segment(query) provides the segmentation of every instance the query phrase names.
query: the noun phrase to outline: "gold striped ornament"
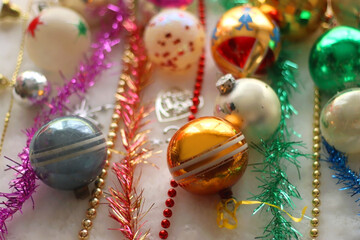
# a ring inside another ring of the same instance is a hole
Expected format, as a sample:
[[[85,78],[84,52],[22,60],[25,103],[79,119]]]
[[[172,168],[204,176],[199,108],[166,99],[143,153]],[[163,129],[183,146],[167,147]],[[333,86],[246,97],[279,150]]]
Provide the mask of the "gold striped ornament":
[[[167,155],[169,170],[177,183],[187,191],[198,194],[212,194],[217,193],[234,185],[244,173],[248,162],[248,146],[244,136],[238,128],[227,121],[223,119],[215,117],[201,117],[186,124],[175,133],[169,144]]]

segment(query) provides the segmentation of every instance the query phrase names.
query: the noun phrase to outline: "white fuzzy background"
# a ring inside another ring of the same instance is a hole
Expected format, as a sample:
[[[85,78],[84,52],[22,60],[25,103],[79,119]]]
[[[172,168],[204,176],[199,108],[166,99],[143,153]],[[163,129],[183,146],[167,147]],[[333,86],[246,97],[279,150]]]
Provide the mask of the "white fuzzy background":
[[[75,200],[73,193],[54,190],[40,183],[34,196],[35,207],[33,210],[31,200],[24,205],[22,214],[17,213],[7,226],[9,232],[7,239],[12,240],[37,239],[53,239],[59,240],[76,239],[83,218],[88,205],[86,200]],[[252,212],[255,206],[242,206],[238,212],[239,227],[235,230],[219,229],[216,224],[216,205],[219,200],[218,196],[196,196],[177,188],[178,195],[175,199],[174,213],[169,231],[169,239],[187,240],[208,239],[222,239],[226,240],[245,239],[253,239],[261,234],[264,227],[271,217],[267,212],[260,212],[253,217]],[[360,238],[360,225],[359,206],[345,191],[339,191],[340,186],[333,180],[327,163],[323,161],[321,169],[321,192],[320,236],[320,240],[355,240]],[[142,175],[139,188],[144,188],[145,206],[155,205],[146,216],[144,230],[150,229],[149,239],[157,239],[169,183],[171,178],[167,168],[165,156],[166,152],[165,138],[169,137],[162,134],[162,129],[168,125],[159,123],[153,113],[150,118],[152,122],[149,126],[152,130],[150,139],[162,140],[159,148],[162,152],[151,159],[160,169],[147,165],[137,168]],[[319,34],[317,33],[303,41],[291,44],[290,49],[293,59],[299,64],[300,74],[298,78],[300,85],[298,93],[293,94],[292,102],[300,114],[293,119],[294,129],[301,134],[306,146],[305,152],[311,153],[313,93],[313,85],[308,69],[308,57],[311,46]],[[25,145],[25,136],[22,130],[31,126],[37,108],[25,108],[15,103],[2,155],[0,159],[0,191],[7,192],[10,179],[14,176],[12,171],[3,171],[10,162],[2,157],[6,156],[18,160],[17,155]],[[205,80],[203,86],[203,94],[206,106],[198,112],[197,116],[212,115],[212,110],[217,92],[215,85],[219,73],[209,53],[209,40],[216,22],[223,11],[214,1],[207,1],[207,52]],[[14,69],[21,36],[21,23],[0,23],[0,73],[10,77]],[[101,76],[101,80],[89,91],[88,97],[92,106],[111,103],[121,67],[119,64],[122,52],[116,50],[113,55],[114,66]],[[287,171],[290,181],[297,186],[303,200],[296,200],[297,209],[292,213],[299,215],[302,208],[309,205],[306,215],[311,217],[312,165],[311,160],[301,158],[301,179],[299,179],[296,169],[290,165]],[[146,89],[145,100],[154,101],[158,91],[177,85],[192,91],[196,68],[191,71],[185,75],[167,75],[156,70],[153,75],[153,84]],[[90,240],[115,239],[124,239],[120,232],[108,229],[117,227],[116,222],[109,218],[106,202],[102,198],[102,204],[98,210],[98,214],[91,232]],[[249,166],[247,172],[233,188],[233,192],[238,199],[247,199],[251,193],[258,193],[256,176]],[[0,91],[0,118],[4,117],[8,107],[10,90]],[[303,235],[302,239],[310,239],[309,234],[310,227],[309,220],[305,219],[300,223],[293,224]],[[25,53],[24,61],[21,70],[38,70]],[[99,119],[104,126],[108,126],[110,119],[110,112],[99,114]],[[116,185],[115,177],[111,173],[107,179],[107,187]],[[250,164],[261,160],[253,150],[250,153]],[[354,157],[350,163],[355,169],[359,169],[359,158]],[[56,73],[43,72],[50,80],[59,79]],[[13,0],[24,8],[26,0]],[[187,121],[183,120],[170,124],[181,126]],[[4,126],[1,119],[0,130]],[[113,161],[118,159],[114,156]]]

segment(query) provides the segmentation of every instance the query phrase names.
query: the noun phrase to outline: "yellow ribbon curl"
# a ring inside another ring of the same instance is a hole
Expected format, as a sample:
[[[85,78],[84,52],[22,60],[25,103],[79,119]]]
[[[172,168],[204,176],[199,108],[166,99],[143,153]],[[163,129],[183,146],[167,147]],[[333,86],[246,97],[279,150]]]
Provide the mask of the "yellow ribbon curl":
[[[304,207],[302,211],[301,217],[299,218],[294,217],[291,215],[286,211],[275,205],[264,202],[256,201],[237,201],[233,198],[231,198],[224,201],[222,201],[218,203],[217,208],[217,223],[220,228],[224,227],[231,230],[236,228],[238,223],[238,221],[236,217],[236,212],[239,206],[243,205],[266,204],[267,205],[278,209],[284,212],[295,222],[301,222],[305,214],[307,207],[307,206]],[[225,212],[231,218],[229,219],[225,217]],[[230,206],[234,209],[229,209],[228,206]]]

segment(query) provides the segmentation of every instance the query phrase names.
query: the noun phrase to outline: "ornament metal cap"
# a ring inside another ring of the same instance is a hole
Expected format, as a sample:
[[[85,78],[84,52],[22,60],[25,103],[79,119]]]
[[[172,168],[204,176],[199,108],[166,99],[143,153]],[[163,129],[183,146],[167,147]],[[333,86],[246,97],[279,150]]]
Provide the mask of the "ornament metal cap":
[[[233,89],[235,84],[235,79],[232,74],[227,74],[223,76],[216,82],[216,86],[222,96],[223,95],[230,93]]]
[[[11,1],[7,0],[3,0],[2,3],[2,7],[0,13],[0,19],[10,18],[14,18],[15,19],[19,17],[20,17],[21,13],[20,9],[15,5],[9,2]]]

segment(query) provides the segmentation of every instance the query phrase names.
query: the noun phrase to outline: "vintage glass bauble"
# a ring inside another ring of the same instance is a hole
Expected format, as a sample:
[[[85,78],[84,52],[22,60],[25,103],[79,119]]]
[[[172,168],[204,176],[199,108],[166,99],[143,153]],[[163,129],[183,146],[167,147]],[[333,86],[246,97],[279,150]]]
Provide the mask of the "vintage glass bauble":
[[[320,118],[320,126],[321,134],[329,144],[339,151],[346,153],[360,153],[360,88],[351,88],[339,93],[329,100],[323,108]]]
[[[287,39],[294,40],[305,38],[311,33],[315,31],[321,24],[322,19],[326,10],[327,0],[249,0],[249,2],[259,7],[265,4],[270,6],[276,9],[281,15],[277,18],[281,32],[282,36]]]
[[[34,135],[30,144],[29,153],[31,164],[37,176],[46,184],[54,188],[64,190],[75,190],[83,187],[94,181],[101,171],[105,163],[107,153],[106,140],[103,134],[95,124],[85,118],[72,116],[67,116],[55,119],[42,126]]]
[[[229,122],[220,118],[214,117],[202,117],[186,124],[176,132],[169,143],[167,155],[168,167],[174,179],[181,187],[190,192],[198,194],[213,194],[230,187],[236,183],[243,174],[246,168],[248,160],[248,146],[243,135],[238,128],[234,126]]]
[[[280,33],[278,28],[274,21],[269,18],[257,8],[253,7],[241,6],[230,9],[219,20],[213,33],[211,51],[216,64],[225,73],[230,73],[236,77],[245,77],[257,74],[262,74],[266,72],[266,68],[272,65],[276,60],[279,54],[280,48]]]
[[[91,38],[87,23],[85,21],[79,14],[69,8],[59,7],[49,7],[40,12],[41,13],[29,22],[25,37],[25,46],[30,58],[31,58],[36,65],[45,70],[57,72],[61,71],[66,73],[75,70],[80,60],[82,60],[90,46]]]
[[[152,18],[145,30],[144,41],[147,51],[149,59],[163,69],[170,71],[181,71],[186,70],[197,64],[204,48],[204,39],[205,35],[203,27],[198,19],[190,13],[186,11],[178,9],[166,9],[163,10]]]
[[[33,71],[26,71],[21,73],[17,76],[13,91],[14,96],[16,100],[17,100],[21,103],[25,103],[26,105],[30,105],[34,104],[39,103],[47,97],[49,96],[50,92],[50,85],[46,77],[40,73]]]
[[[258,143],[262,140],[266,140],[271,137],[278,127],[281,119],[281,106],[277,95],[269,85],[259,80],[250,78],[245,78],[236,80],[229,74],[219,79],[217,86],[221,94],[216,99],[215,104],[214,115],[224,118],[240,128],[246,138],[247,142],[251,142]]]
[[[360,30],[353,28],[344,26],[340,26],[332,29],[325,33],[316,41],[311,50],[309,61],[309,69],[313,80],[318,87],[322,90],[333,92],[347,88],[352,87],[360,86]]]

